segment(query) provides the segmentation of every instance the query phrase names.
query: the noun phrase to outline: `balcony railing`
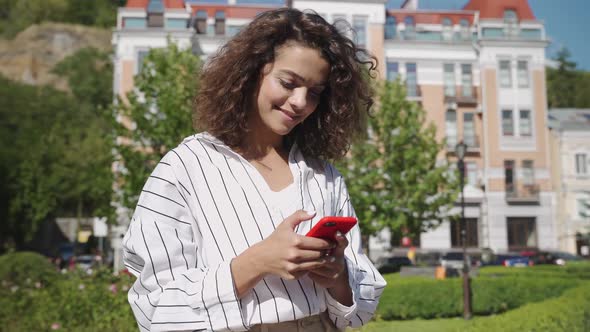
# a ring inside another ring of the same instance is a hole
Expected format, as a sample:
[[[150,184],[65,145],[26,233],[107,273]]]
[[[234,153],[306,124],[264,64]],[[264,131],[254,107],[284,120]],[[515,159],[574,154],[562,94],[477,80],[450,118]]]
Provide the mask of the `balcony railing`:
[[[529,184],[519,185],[517,182],[512,184],[506,184],[506,190],[505,194],[507,203],[519,204],[538,204],[540,200],[540,188],[538,184]]]
[[[463,137],[463,142],[467,145],[467,149],[466,153],[470,154],[471,153],[480,153],[480,144],[479,137],[475,135],[468,135]],[[455,136],[447,136],[446,138],[447,154],[454,154],[456,145],[459,141],[459,138]]]
[[[450,87],[445,88],[445,103],[455,103],[463,105],[472,105],[478,103],[478,92],[477,88],[473,86],[469,87],[457,86],[454,90]]]

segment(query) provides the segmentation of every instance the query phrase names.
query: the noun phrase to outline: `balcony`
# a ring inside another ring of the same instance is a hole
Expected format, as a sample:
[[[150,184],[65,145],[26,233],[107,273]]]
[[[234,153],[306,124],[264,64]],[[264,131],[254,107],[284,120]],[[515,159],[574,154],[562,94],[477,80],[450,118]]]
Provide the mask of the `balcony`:
[[[538,184],[531,184],[519,185],[518,183],[508,184],[507,182],[506,187],[505,197],[508,204],[539,204],[540,200],[540,188]]]
[[[479,137],[475,135],[468,135],[463,137],[463,141],[467,146],[466,154],[480,154],[480,144]],[[455,149],[456,145],[459,141],[457,137],[452,136],[448,136],[446,139],[446,145],[447,155],[451,155],[455,154]]]
[[[463,106],[472,105],[478,105],[478,92],[477,88],[473,86],[465,88],[462,86],[458,86],[453,91],[452,87],[445,88],[445,94],[444,99],[445,103],[450,104],[465,105]]]

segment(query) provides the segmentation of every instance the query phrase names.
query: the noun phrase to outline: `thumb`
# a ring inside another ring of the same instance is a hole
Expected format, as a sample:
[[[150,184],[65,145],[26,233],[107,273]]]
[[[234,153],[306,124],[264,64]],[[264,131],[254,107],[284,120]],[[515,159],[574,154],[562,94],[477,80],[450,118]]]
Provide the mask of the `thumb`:
[[[301,222],[312,219],[316,214],[316,211],[312,211],[298,210],[284,220],[279,226],[280,227],[287,227],[292,230],[294,230],[296,226],[300,224]]]

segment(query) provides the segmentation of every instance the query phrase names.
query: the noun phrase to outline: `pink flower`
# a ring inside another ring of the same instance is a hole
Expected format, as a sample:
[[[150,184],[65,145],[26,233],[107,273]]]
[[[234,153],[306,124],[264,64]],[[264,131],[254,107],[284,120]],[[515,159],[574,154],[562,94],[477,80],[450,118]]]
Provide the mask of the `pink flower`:
[[[85,285],[84,284],[80,284],[78,288],[80,289],[78,290],[84,290],[85,289]]]
[[[59,323],[53,323],[51,326],[51,330],[57,330],[61,328],[59,327],[61,327]]]
[[[42,286],[41,282],[37,281],[36,283],[35,281],[35,287],[38,289],[42,287]]]
[[[117,293],[117,285],[113,283],[113,285],[112,283],[109,287],[109,289],[113,294]]]
[[[121,287],[122,291],[128,291],[129,289],[130,288],[126,285],[124,285]]]

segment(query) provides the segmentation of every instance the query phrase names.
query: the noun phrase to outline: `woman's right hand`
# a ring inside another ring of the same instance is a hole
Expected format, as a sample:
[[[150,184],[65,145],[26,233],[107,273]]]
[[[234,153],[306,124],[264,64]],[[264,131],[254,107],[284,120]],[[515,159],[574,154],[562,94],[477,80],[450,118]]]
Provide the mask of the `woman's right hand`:
[[[302,222],[311,219],[315,216],[315,212],[311,214],[303,210],[299,210],[284,220],[270,236],[238,255],[232,262],[232,269],[237,292],[240,297],[268,274],[275,275],[287,280],[297,279],[306,274],[308,270],[315,269],[328,263],[324,253],[334,248],[334,244],[326,240],[299,235],[295,231],[296,226]]]

